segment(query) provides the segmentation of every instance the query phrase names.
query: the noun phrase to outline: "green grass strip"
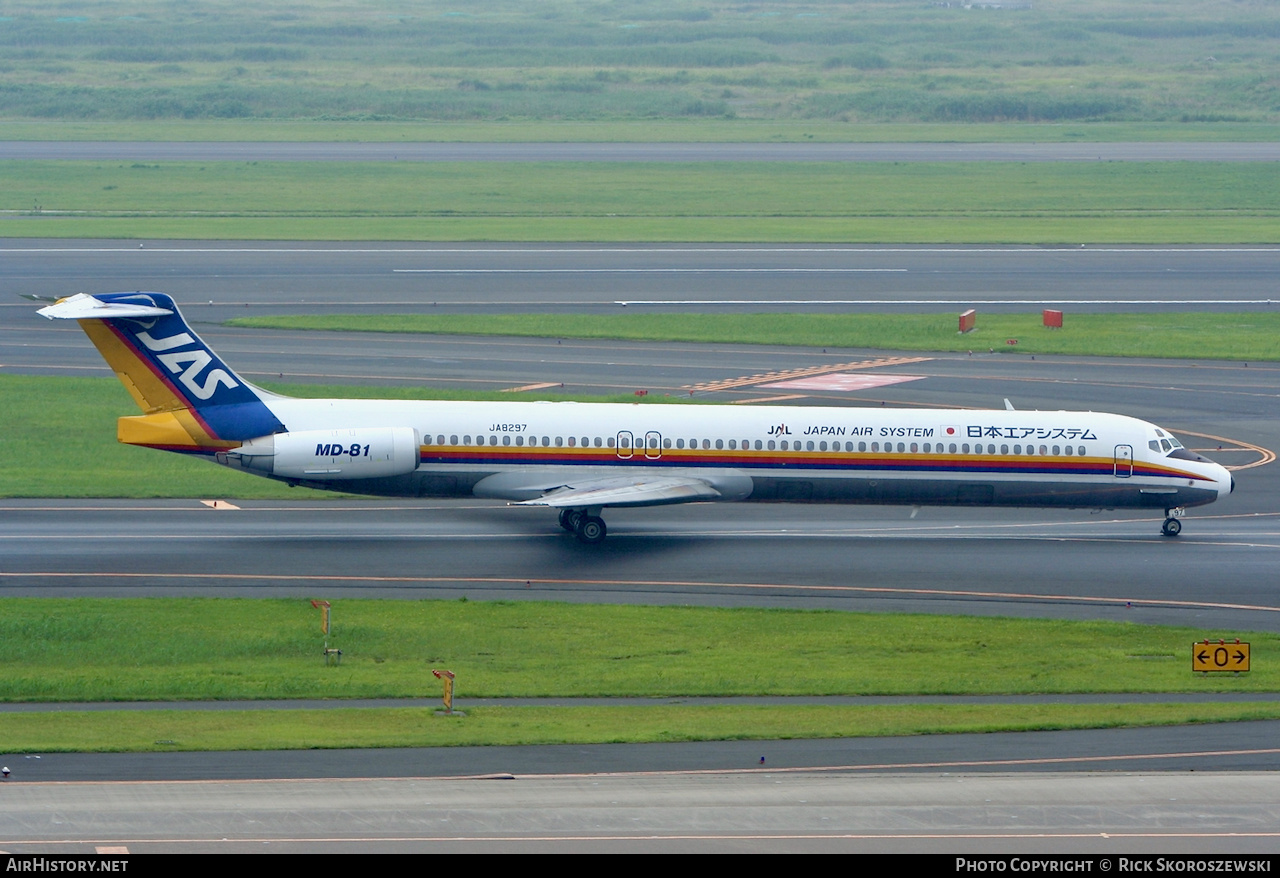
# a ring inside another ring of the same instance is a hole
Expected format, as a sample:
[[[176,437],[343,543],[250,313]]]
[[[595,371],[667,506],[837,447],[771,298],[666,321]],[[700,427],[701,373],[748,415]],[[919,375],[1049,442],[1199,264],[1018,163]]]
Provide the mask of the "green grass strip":
[[[119,417],[142,414],[116,378],[97,378],[0,375],[0,396],[4,401],[6,415],[0,423],[0,439],[17,452],[0,461],[0,497],[235,497],[244,498],[322,496],[322,492],[292,489],[265,479],[249,478],[201,460],[117,443],[116,422]]]
[[[279,482],[235,472],[200,459],[120,444],[116,440],[117,418],[141,413],[116,378],[55,377],[0,374],[0,397],[4,402],[5,417],[0,420],[0,440],[10,452],[0,457],[0,497],[56,497],[301,499],[334,498],[334,493],[287,487]],[[512,394],[495,391],[383,386],[342,386],[262,382],[268,388],[287,395],[312,398],[325,397],[409,399],[555,400],[637,402],[635,395],[594,396],[539,393]],[[638,401],[647,403],[688,401],[654,395]]]
[[[1150,216],[1141,218],[969,217],[942,218],[924,217],[775,218],[753,217],[578,217],[336,218],[84,217],[47,215],[36,218],[21,215],[0,222],[0,238],[156,239],[262,241],[553,242],[649,243],[787,243],[984,244],[1075,245],[1083,242],[1122,245],[1198,244],[1211,245],[1267,244],[1280,242],[1279,225],[1274,217],[1238,215],[1192,217]]]
[[[130,217],[162,216],[176,223],[187,217],[447,218],[662,218],[763,218],[786,221],[803,218],[1010,218],[1122,218],[1136,226],[1149,216],[1200,219],[1226,214],[1274,218],[1280,207],[1280,186],[1270,162],[910,162],[366,162],[117,162],[0,160],[0,209],[30,212],[37,202],[42,214],[67,212]]]
[[[1187,692],[1206,693],[1280,691],[1280,635],[1116,623],[770,609],[583,605],[544,602],[334,600],[331,644],[343,650],[341,665],[324,664],[318,612],[304,599],[6,599],[0,601],[0,701],[67,701],[437,697],[441,689],[430,670],[443,667],[456,672],[458,697],[554,697],[780,695],[869,695]],[[1198,675],[1190,672],[1192,643],[1206,637],[1251,641],[1253,672],[1241,675]],[[1123,588],[1116,586],[1117,606],[1124,601]]]
[[[1067,312],[1062,329],[1044,328],[1041,314],[979,314],[975,331],[959,335],[957,314],[744,314],[630,313],[611,315],[546,314],[452,315],[357,315],[242,317],[229,322],[236,326],[291,329],[586,338],[939,351],[955,352],[988,349],[1028,354],[1063,354],[1097,356],[1280,361],[1280,312],[1208,313],[1182,312],[1110,314],[1084,314]]]
[[[1280,139],[1280,126],[1263,122],[1185,122],[965,123],[850,123],[820,119],[796,120],[739,119],[676,119],[565,121],[528,120],[520,121],[456,122],[299,121],[266,119],[89,121],[83,120],[5,119],[4,126],[7,138],[16,141],[98,141],[401,142],[564,142],[568,143],[765,142],[826,142],[849,143],[906,142],[971,143],[994,142],[1190,142],[1271,141]]]
[[[468,710],[465,716],[438,716],[429,708],[232,711],[113,711],[0,714],[0,736],[8,753],[194,751],[669,742],[720,740],[771,740],[1130,727],[1271,719],[1280,718],[1280,703],[1142,704],[788,706],[484,707]]]
[[[874,218],[831,219],[707,218],[378,218],[368,219],[328,218],[88,218],[47,216],[39,218],[16,217],[0,223],[0,237],[29,238],[277,241],[342,241],[598,243],[805,243],[988,244],[1072,245],[1083,242],[1120,245],[1235,244],[1267,244],[1279,242],[1275,218],[1241,217],[1110,219],[998,218],[994,219]]]
[[[378,240],[1021,242],[1237,243],[1277,241],[1280,183],[1268,162],[918,162],[724,162],[684,163],[534,162],[420,163],[0,161],[0,236]]]

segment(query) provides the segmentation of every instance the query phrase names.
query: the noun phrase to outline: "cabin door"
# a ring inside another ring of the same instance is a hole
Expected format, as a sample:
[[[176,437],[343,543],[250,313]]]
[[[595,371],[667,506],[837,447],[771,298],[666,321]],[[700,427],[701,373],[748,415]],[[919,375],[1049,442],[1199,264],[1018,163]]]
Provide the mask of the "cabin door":
[[[1116,445],[1114,455],[1114,475],[1118,478],[1128,478],[1132,476],[1133,470],[1133,450],[1131,445]]]
[[[628,431],[622,431],[617,434],[616,441],[616,453],[618,458],[623,459],[630,459],[634,454],[632,433]]]
[[[662,455],[662,439],[660,434],[655,431],[648,431],[645,437],[644,453],[646,458],[652,460],[660,459]]]

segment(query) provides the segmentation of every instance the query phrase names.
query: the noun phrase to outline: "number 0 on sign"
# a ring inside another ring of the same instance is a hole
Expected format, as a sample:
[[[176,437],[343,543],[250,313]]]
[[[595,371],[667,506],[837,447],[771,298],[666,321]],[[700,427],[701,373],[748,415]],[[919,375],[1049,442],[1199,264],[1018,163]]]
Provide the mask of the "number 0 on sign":
[[[1250,644],[1246,642],[1206,641],[1194,642],[1192,649],[1192,672],[1246,672],[1250,670]]]

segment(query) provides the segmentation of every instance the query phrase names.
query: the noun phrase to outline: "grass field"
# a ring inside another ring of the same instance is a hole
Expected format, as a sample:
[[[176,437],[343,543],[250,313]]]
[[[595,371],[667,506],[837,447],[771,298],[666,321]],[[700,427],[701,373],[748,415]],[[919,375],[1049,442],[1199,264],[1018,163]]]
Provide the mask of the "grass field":
[[[1026,217],[788,218],[687,217],[515,218],[498,217],[418,218],[244,218],[62,217],[48,215],[0,220],[0,236],[20,238],[288,241],[592,242],[815,243],[984,244],[1074,245],[1079,244],[1269,244],[1280,239],[1274,219],[1246,216],[1213,216],[1191,219],[1175,216],[1082,218]]]
[[[1103,242],[1275,242],[1280,228],[1280,180],[1270,163],[1174,162],[1064,163],[308,163],[141,163],[0,161],[0,233],[4,236],[376,240],[880,241],[1058,243]]]
[[[1191,642],[1228,633],[1114,623],[752,609],[570,605],[538,602],[334,601],[332,643],[344,649],[341,665],[323,664],[317,612],[304,600],[126,599],[2,599],[0,603],[0,699],[72,701],[282,698],[435,697],[440,691],[429,670],[446,666],[458,676],[458,697],[951,694],[1121,692],[1265,692],[1280,683],[1271,655],[1280,649],[1280,635],[1247,633],[1258,669],[1247,675],[1207,676],[1189,672]],[[463,718],[437,718],[424,708],[234,711],[77,712],[0,714],[0,732],[6,751],[287,748],[786,738],[1099,727],[1276,718],[1280,703],[1019,705],[744,706],[726,705],[478,708]]]
[[[746,120],[827,122],[852,128],[869,123],[1128,122],[1235,125],[1279,122],[1273,78],[1280,17],[1272,4],[1146,0],[1117,4],[1097,0],[984,8],[890,0],[765,5],[667,0],[569,0],[413,3],[358,0],[244,4],[213,0],[194,5],[145,0],[115,2],[10,0],[0,18],[0,117],[34,120],[286,120],[379,122]]]
[[[116,440],[116,418],[139,413],[136,404],[115,378],[55,378],[0,374],[0,399],[4,399],[5,417],[0,424],[0,440],[23,450],[0,463],[0,496],[55,497],[294,497],[299,499],[319,494],[305,489],[290,489],[265,479],[249,478],[206,462],[119,444]],[[75,471],[75,478],[68,478],[68,469]]]
[[[899,142],[939,143],[1106,142],[1265,142],[1280,139],[1280,123],[1117,122],[885,123],[858,125],[817,119],[773,120],[688,118],[606,121],[537,120],[472,122],[304,121],[273,119],[199,119],[122,121],[39,119],[4,120],[5,139],[17,141],[338,142],[555,142],[578,143],[611,142],[640,143],[693,142],[829,142],[852,143]]]
[[[300,599],[0,599],[0,701],[66,701],[417,697],[440,693],[430,668],[446,666],[459,675],[459,692],[471,697],[957,694],[1184,692],[1266,692],[1280,690],[1280,635],[1092,622],[699,607],[650,607],[495,601],[334,601],[332,643],[344,651],[340,666],[324,665],[318,612]],[[1190,672],[1190,645],[1201,638],[1238,637],[1252,642],[1254,672],[1244,675],[1195,675]]]
[[[468,709],[465,716],[439,716],[430,708],[227,711],[121,711],[0,713],[0,737],[7,753],[207,751],[348,748],[672,742],[710,740],[765,740],[1128,727],[1274,719],[1280,716],[1280,704],[1235,702],[1223,704],[1088,704],[1022,705],[786,706],[490,707]]]
[[[1117,314],[1068,314],[1061,329],[1044,328],[1041,314],[980,314],[975,331],[960,335],[956,314],[910,315],[874,314],[690,314],[628,313],[615,315],[539,314],[460,315],[346,315],[258,317],[233,319],[231,325],[288,329],[512,336],[563,337],[884,349],[891,350],[962,351],[989,348],[1011,353],[1262,361],[1280,361],[1280,312],[1216,313],[1168,312]]]

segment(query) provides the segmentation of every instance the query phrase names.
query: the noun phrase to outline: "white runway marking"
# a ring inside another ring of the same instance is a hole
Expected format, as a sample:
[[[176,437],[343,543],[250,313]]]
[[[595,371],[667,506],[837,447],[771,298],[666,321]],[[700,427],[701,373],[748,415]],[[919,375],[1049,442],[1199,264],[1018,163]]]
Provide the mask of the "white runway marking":
[[[859,374],[847,373],[830,373],[825,375],[775,383],[758,385],[763,389],[785,389],[847,391],[862,390],[919,380],[923,380],[924,376],[863,373]]]
[[[622,306],[689,306],[720,305],[727,306],[750,305],[943,305],[954,307],[984,305],[1234,305],[1274,305],[1278,300],[1270,299],[1066,299],[1059,298],[1043,299],[979,299],[965,298],[943,299],[918,299],[901,296],[896,298],[886,299],[681,299],[615,300],[614,304]]]
[[[563,387],[564,385],[558,382],[543,382],[508,388],[504,388],[499,392],[506,392],[513,393],[537,390],[553,387]]]
[[[479,269],[457,268],[427,269],[392,269],[393,273],[438,274],[643,274],[730,273],[796,273],[801,274],[826,273],[875,273],[908,272],[906,268],[796,268],[792,267],[758,268],[693,267],[689,268],[619,268],[585,269],[562,268],[540,269],[525,268],[507,269]]]
[[[792,381],[832,373],[920,363],[930,361],[933,357],[883,357],[859,361],[836,364],[829,364],[805,368],[776,371],[691,385],[685,385],[681,389],[691,392],[712,392],[761,385],[767,382]]]
[[[1019,253],[1052,255],[1073,254],[1128,253],[1280,253],[1280,246],[1232,247],[1027,247],[1023,246],[997,247],[804,247],[661,247],[653,246],[631,247],[474,247],[464,248],[396,247],[392,248],[372,247],[170,247],[153,243],[144,248],[124,246],[100,247],[0,247],[5,253],[117,253],[140,254],[169,253],[227,253],[376,254],[410,253],[422,255],[453,253],[521,253],[525,254],[594,253],[873,253]]]
[[[782,395],[729,401],[730,404],[739,405],[774,402],[790,400],[808,398],[806,394],[789,394],[787,395]]]

